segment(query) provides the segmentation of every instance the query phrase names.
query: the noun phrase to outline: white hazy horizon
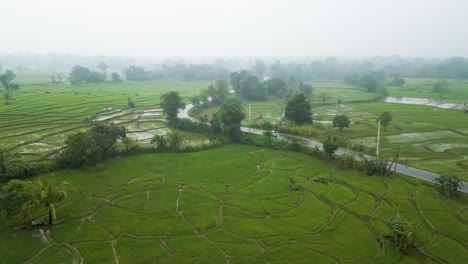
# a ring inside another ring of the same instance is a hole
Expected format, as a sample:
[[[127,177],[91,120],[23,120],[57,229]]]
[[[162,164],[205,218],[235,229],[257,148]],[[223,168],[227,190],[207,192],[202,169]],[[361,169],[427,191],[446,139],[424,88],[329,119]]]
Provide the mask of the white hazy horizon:
[[[272,1],[260,0],[239,0],[235,1],[215,0],[168,0],[1,0],[0,19],[1,44],[0,54],[23,53],[68,53],[76,55],[183,57],[246,57],[250,56],[265,57],[298,56],[322,57],[327,56],[351,57],[388,56],[417,57],[448,57],[459,56],[468,57],[468,14],[468,1],[462,0],[279,0]]]

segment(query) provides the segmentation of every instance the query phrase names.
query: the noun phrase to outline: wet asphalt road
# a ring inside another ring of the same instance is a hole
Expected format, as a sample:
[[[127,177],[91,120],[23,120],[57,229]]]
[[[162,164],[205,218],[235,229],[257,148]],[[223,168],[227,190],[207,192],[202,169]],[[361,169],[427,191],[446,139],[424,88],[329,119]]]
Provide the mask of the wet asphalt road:
[[[403,174],[413,177],[432,182],[436,177],[441,176],[431,172],[418,169],[404,165],[400,164],[393,164],[391,169]],[[322,148],[322,144],[308,139],[293,137],[281,133],[277,133],[277,138],[284,140],[288,140],[297,139],[307,146],[312,147],[317,147]],[[334,154],[341,155],[352,155],[358,160],[362,160],[364,156],[368,159],[372,159],[376,157],[361,154],[345,149],[341,149],[336,150]],[[195,121],[193,118],[188,115],[188,111],[194,106],[192,104],[188,104],[184,109],[180,109],[178,115],[179,118],[186,118]],[[267,130],[263,130],[245,127],[241,127],[241,131],[258,135],[262,135]],[[463,181],[463,185],[461,191],[468,193],[468,183]]]
[[[410,176],[432,182],[436,177],[440,176],[440,175],[427,171],[422,170],[404,165],[400,164],[393,164],[391,170]],[[298,139],[303,144],[310,147],[317,147],[322,148],[322,144],[308,139],[293,137],[285,134],[277,133],[277,138],[281,139],[286,140]],[[372,159],[376,157],[361,154],[348,150],[339,148],[334,154],[341,155],[352,155],[358,160],[362,160],[364,156],[369,159]],[[245,132],[260,135],[267,131],[253,128],[241,127],[241,131]],[[461,191],[468,193],[468,183],[463,181],[463,185]]]

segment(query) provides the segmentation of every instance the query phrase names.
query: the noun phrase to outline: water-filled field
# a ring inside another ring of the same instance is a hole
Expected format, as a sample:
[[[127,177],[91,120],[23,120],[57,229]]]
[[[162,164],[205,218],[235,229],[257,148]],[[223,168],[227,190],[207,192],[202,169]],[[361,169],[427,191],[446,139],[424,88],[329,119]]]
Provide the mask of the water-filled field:
[[[104,170],[96,172],[73,170],[59,171],[42,177],[57,181],[66,180],[77,190],[68,200],[57,206],[57,223],[50,229],[24,230],[1,236],[0,249],[1,263],[31,262],[36,263],[78,262],[82,260],[86,263],[273,263],[304,263],[394,263],[400,261],[407,263],[430,262],[466,263],[468,241],[468,208],[466,202],[445,198],[430,184],[405,177],[390,178],[379,176],[367,177],[356,171],[339,171],[333,166],[305,155],[237,145],[194,153],[141,155],[103,162]],[[417,225],[416,247],[407,254],[399,253],[383,235],[389,233],[385,223],[398,215]],[[45,213],[38,218],[45,219]]]
[[[163,134],[167,132],[165,119],[159,106],[160,96],[168,91],[177,90],[186,101],[208,85],[209,81],[164,81],[142,82],[127,82],[116,84],[109,83],[72,86],[65,84],[30,83],[30,78],[37,78],[36,81],[48,81],[40,73],[27,73],[17,72],[17,78],[21,85],[20,89],[14,93],[9,105],[0,104],[0,148],[4,148],[30,159],[40,159],[54,154],[63,146],[67,136],[87,128],[97,121],[101,121],[120,125],[125,127],[128,131],[128,136],[135,139],[141,143],[147,143],[151,137],[157,134]],[[127,107],[129,99],[135,104],[135,108]]]

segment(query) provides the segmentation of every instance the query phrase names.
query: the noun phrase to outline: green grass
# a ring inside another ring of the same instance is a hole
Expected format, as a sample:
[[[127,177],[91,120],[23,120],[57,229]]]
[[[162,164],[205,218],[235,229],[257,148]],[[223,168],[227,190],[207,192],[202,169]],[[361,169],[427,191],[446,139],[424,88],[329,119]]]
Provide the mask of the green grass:
[[[412,263],[432,261],[454,263],[462,263],[466,256],[468,217],[466,201],[443,198],[432,185],[405,177],[388,178],[377,176],[367,177],[356,171],[339,171],[334,166],[305,155],[239,145],[193,153],[142,155],[105,161],[103,171],[86,173],[78,170],[59,171],[39,177],[51,177],[54,181],[67,180],[76,190],[69,200],[57,205],[58,222],[43,237],[38,230],[18,231],[0,235],[0,263],[16,263],[28,261],[41,263],[78,261],[80,255],[88,263],[109,263],[118,259],[120,263],[190,263],[194,262],[211,263],[228,262],[237,263],[276,263],[309,261],[323,263],[343,262],[348,263],[393,263],[399,261]],[[398,214],[418,225],[417,245],[425,254],[415,249],[406,255],[395,251],[394,246],[382,236],[389,232],[384,223]],[[290,191],[292,180],[302,186],[302,190]],[[313,180],[324,177],[333,180],[326,185]],[[46,219],[44,210],[37,218]]]

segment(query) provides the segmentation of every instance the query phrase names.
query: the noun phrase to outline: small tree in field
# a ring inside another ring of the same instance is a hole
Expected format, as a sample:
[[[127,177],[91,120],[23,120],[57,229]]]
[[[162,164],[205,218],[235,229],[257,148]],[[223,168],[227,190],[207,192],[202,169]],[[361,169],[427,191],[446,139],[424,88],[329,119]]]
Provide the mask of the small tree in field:
[[[447,81],[443,79],[440,79],[433,83],[433,92],[438,93],[442,93],[449,92],[449,89]]]
[[[328,156],[330,159],[333,154],[339,147],[337,143],[330,141],[332,140],[328,140],[323,143],[323,149],[324,151]]]
[[[411,246],[413,246],[416,240],[416,228],[418,227],[411,223],[407,220],[402,220],[398,214],[393,220],[387,222],[387,227],[391,230],[392,234],[390,235],[386,235],[385,237],[391,240],[391,241],[396,247],[399,251],[403,251],[407,250]]]
[[[109,67],[109,66],[106,62],[102,61],[98,63],[97,68],[101,70],[104,74],[105,72]]]
[[[12,83],[13,80],[16,76],[13,71],[9,70],[7,70],[4,75],[0,75],[0,82],[1,84],[5,89],[6,90],[4,94],[3,93],[3,97],[6,101],[6,104],[9,104],[9,102],[11,99],[12,95],[11,95],[13,91],[15,91],[19,89],[19,85],[15,83]]]
[[[333,125],[334,127],[338,127],[340,132],[342,131],[344,127],[349,127],[350,123],[350,122],[349,118],[345,115],[344,114],[342,115],[338,115],[334,117],[333,121]]]
[[[285,116],[287,119],[292,121],[299,125],[312,122],[312,116],[310,110],[311,110],[311,106],[304,94],[300,93],[289,99],[285,108]]]
[[[166,120],[170,121],[174,120],[177,116],[177,115],[179,108],[184,108],[185,104],[177,91],[173,91],[164,94],[161,96],[161,100],[162,100],[160,104],[163,109],[163,112],[166,116]]]
[[[40,181],[32,182],[29,186],[29,192],[32,196],[31,200],[30,200],[24,204],[22,209],[25,222],[29,218],[29,214],[33,212],[38,209],[41,205],[46,207],[48,211],[48,224],[52,226],[56,218],[56,212],[54,203],[64,200],[68,195],[71,190],[70,186],[65,180],[58,184],[54,184],[50,181],[38,180]]]
[[[390,112],[382,112],[377,121],[381,120],[380,121],[383,127],[384,131],[385,131],[387,126],[389,125],[393,118],[393,117]]]
[[[436,184],[440,186],[440,190],[441,194],[447,197],[452,197],[457,195],[458,194],[458,190],[463,186],[463,181],[462,183],[461,179],[456,176],[452,176],[442,175],[433,180]]]
[[[122,81],[122,80],[119,74],[115,72],[112,72],[111,77],[112,82],[115,83],[121,83]]]

